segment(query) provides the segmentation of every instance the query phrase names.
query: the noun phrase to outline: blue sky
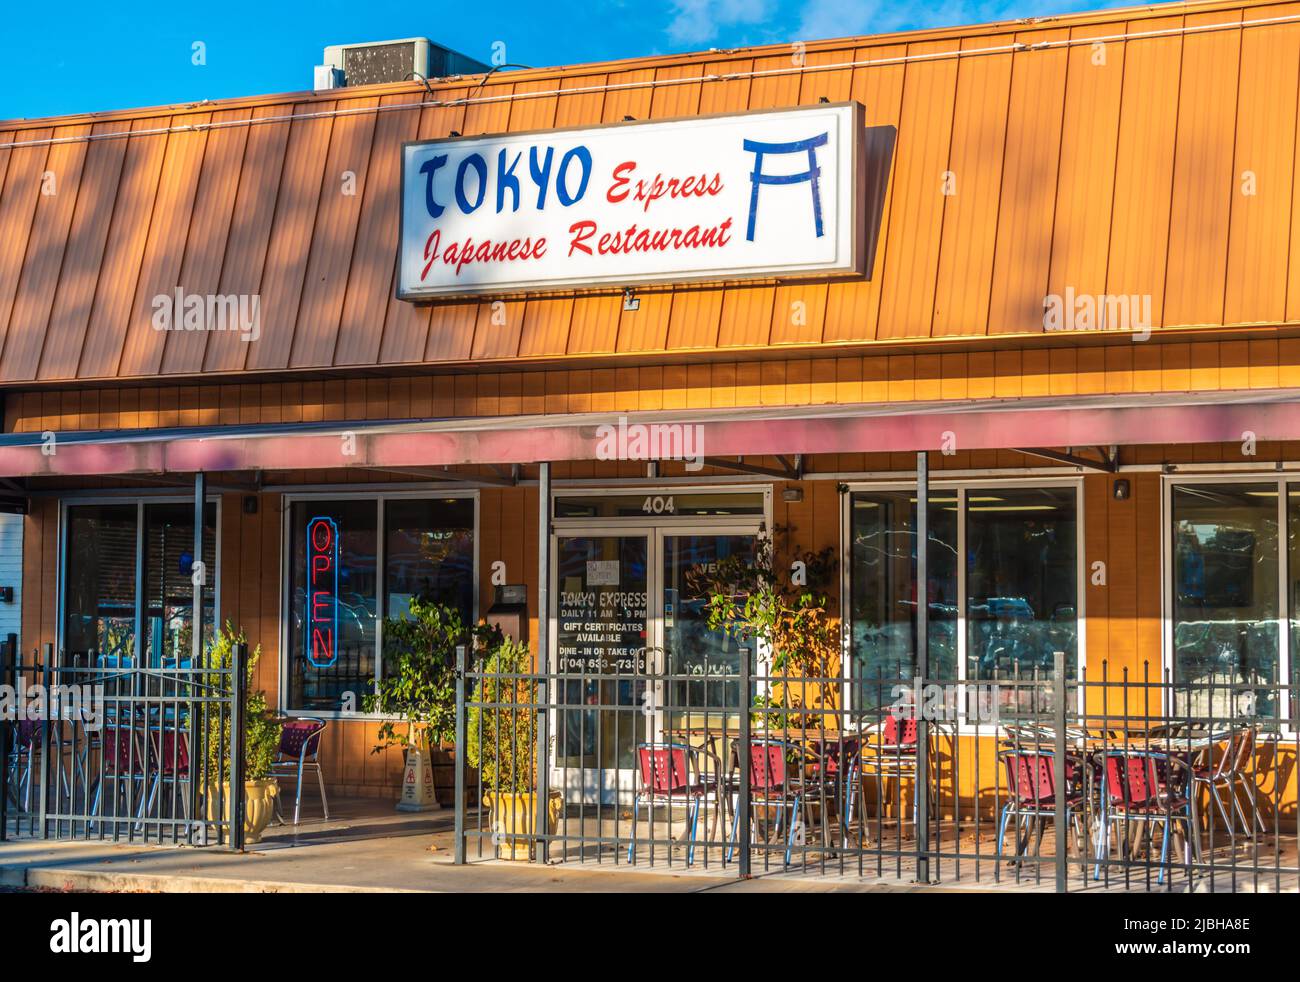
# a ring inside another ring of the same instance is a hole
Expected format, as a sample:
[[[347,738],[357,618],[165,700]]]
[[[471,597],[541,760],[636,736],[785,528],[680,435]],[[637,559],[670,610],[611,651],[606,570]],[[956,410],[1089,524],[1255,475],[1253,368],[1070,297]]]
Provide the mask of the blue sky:
[[[488,3],[426,3],[373,0],[294,2],[235,0],[208,4],[66,0],[54,16],[46,5],[14,2],[1,16],[0,61],[6,68],[0,99],[0,118],[33,117],[307,89],[325,45],[421,35],[488,62],[494,42],[503,42],[508,61],[538,66],[979,22],[1121,5],[1120,0],[945,0],[924,4],[855,0],[499,0]],[[206,47],[206,65],[191,64],[196,40]]]

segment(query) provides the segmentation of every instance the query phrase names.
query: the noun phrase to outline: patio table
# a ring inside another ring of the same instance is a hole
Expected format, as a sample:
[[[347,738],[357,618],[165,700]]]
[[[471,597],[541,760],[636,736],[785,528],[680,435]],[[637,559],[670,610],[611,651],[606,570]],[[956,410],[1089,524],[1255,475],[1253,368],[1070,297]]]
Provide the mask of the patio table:
[[[855,730],[796,727],[782,727],[772,728],[756,727],[750,729],[750,740],[771,740],[800,746],[810,755],[804,765],[813,775],[838,778],[845,770],[840,763],[840,747],[846,759],[856,753],[864,735]],[[733,745],[743,737],[739,725],[729,722],[716,727],[695,725],[666,729],[665,734],[671,738],[704,739],[707,743],[709,753],[719,760],[718,741],[724,739],[732,745],[726,784],[738,794],[738,780],[739,760]],[[826,821],[823,806],[821,823],[824,844],[831,849],[830,830]],[[826,796],[824,790],[821,799],[824,807]]]

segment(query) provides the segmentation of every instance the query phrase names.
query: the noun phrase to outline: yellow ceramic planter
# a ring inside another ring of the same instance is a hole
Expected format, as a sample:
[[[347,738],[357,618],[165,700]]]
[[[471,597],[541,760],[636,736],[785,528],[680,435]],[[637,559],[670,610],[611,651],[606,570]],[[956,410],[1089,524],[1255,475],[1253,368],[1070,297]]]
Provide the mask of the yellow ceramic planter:
[[[497,845],[497,856],[501,859],[517,861],[529,861],[533,856],[532,841],[536,826],[537,796],[535,792],[517,793],[493,793],[484,793],[483,802],[490,809],[493,838]],[[563,799],[560,791],[554,790],[549,793],[547,810],[548,822],[547,834],[551,833],[557,824],[563,804]]]
[[[245,793],[244,836],[246,844],[258,843],[271,820],[279,790],[277,781],[272,777],[245,782]],[[209,785],[206,798],[208,821],[216,821],[218,796],[215,785]],[[222,793],[225,803],[225,819],[228,824],[231,820],[232,799],[229,782],[222,783]]]

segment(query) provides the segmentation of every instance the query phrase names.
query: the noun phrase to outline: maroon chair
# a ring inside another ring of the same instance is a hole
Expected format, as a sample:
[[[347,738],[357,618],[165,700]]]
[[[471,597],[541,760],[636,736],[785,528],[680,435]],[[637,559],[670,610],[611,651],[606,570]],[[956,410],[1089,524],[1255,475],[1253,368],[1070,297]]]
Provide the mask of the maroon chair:
[[[93,782],[94,790],[89,814],[102,817],[100,810],[103,802],[103,786],[106,780],[112,782],[114,806],[112,818],[122,817],[116,805],[125,788],[129,804],[131,787],[136,783],[140,784],[139,804],[134,817],[139,818],[144,812],[146,798],[144,791],[147,758],[141,732],[130,727],[117,725],[104,728],[99,741],[100,759],[100,771]]]
[[[1016,856],[1022,856],[1035,830],[1040,844],[1044,829],[1044,821],[1049,818],[1060,829],[1061,819],[1075,830],[1077,846],[1081,854],[1086,850],[1083,810],[1086,794],[1083,778],[1084,770],[1079,759],[1068,754],[1065,759],[1065,792],[1062,801],[1058,801],[1054,752],[1033,748],[1007,749],[1000,754],[1005,772],[1008,800],[1001,810],[997,844],[997,856],[1002,857],[1006,831],[1012,821],[1023,828],[1023,834],[1017,836]]]
[[[774,811],[773,827],[779,831],[784,820],[786,827],[785,865],[790,865],[798,831],[797,821],[802,818],[805,829],[813,824],[812,806],[817,800],[826,774],[819,757],[800,744],[777,739],[755,738],[750,741],[750,800]],[[733,826],[727,858],[731,860],[739,834],[739,801],[733,808]]]
[[[902,782],[910,780],[913,784],[912,799],[913,813],[919,810],[920,794],[924,785],[930,802],[937,806],[937,789],[934,785],[937,751],[937,738],[948,734],[948,729],[938,722],[930,723],[931,740],[928,773],[922,776],[918,771],[919,728],[917,715],[911,714],[901,717],[890,713],[863,731],[860,748],[850,782],[853,796],[861,798],[861,806],[865,815],[867,784],[874,783],[878,795],[884,796],[884,783],[890,781]]]
[[[881,728],[881,747],[886,750],[897,749],[902,751],[915,753],[918,739],[918,721],[915,715],[900,718],[891,713],[885,719]]]
[[[299,824],[302,798],[303,772],[311,768],[316,773],[325,820],[329,819],[328,803],[319,756],[321,734],[327,725],[322,719],[305,717],[285,721],[282,725],[280,742],[276,759],[271,765],[271,777],[296,777],[295,803],[293,824]],[[277,795],[275,806],[277,821],[284,823]]]
[[[22,719],[17,721],[16,731],[9,749],[9,759],[2,764],[10,770],[9,789],[15,803],[26,812],[31,811],[32,788],[32,780],[36,750],[40,736],[40,722],[33,720]]]
[[[160,733],[156,728],[150,731],[151,764],[154,771],[149,793],[141,815],[151,815],[159,794],[165,784],[170,784],[181,791],[181,801],[184,817],[190,818],[189,798],[190,794],[190,760],[187,733],[170,729]]]
[[[670,808],[676,805],[686,805],[688,809],[687,829],[690,839],[687,856],[687,866],[693,863],[696,843],[699,812],[702,804],[708,799],[720,804],[717,788],[718,761],[699,748],[681,744],[642,744],[637,747],[637,777],[640,785],[634,793],[633,816],[643,803],[652,809],[656,804]],[[701,772],[700,763],[701,756],[707,756],[715,765],[712,776]],[[715,808],[709,834],[710,841],[716,833],[719,809]],[[628,862],[632,861],[636,842],[634,837],[628,847]]]
[[[1163,823],[1163,831],[1158,882],[1163,884],[1170,857],[1170,846],[1174,823],[1183,825],[1185,861],[1189,868],[1193,858],[1199,858],[1200,849],[1196,801],[1190,790],[1193,770],[1181,756],[1141,749],[1111,749],[1101,755],[1102,775],[1101,807],[1094,879],[1100,879],[1102,865],[1108,861],[1112,824],[1118,836],[1125,859],[1129,859],[1129,832],[1131,827],[1147,830],[1153,836],[1156,823]]]

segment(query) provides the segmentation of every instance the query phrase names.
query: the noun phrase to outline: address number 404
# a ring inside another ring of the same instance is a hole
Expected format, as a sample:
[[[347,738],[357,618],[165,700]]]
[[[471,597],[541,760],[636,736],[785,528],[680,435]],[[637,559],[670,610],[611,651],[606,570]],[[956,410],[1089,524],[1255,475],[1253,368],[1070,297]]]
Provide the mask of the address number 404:
[[[647,496],[644,500],[641,511],[647,514],[675,514],[674,496]]]

